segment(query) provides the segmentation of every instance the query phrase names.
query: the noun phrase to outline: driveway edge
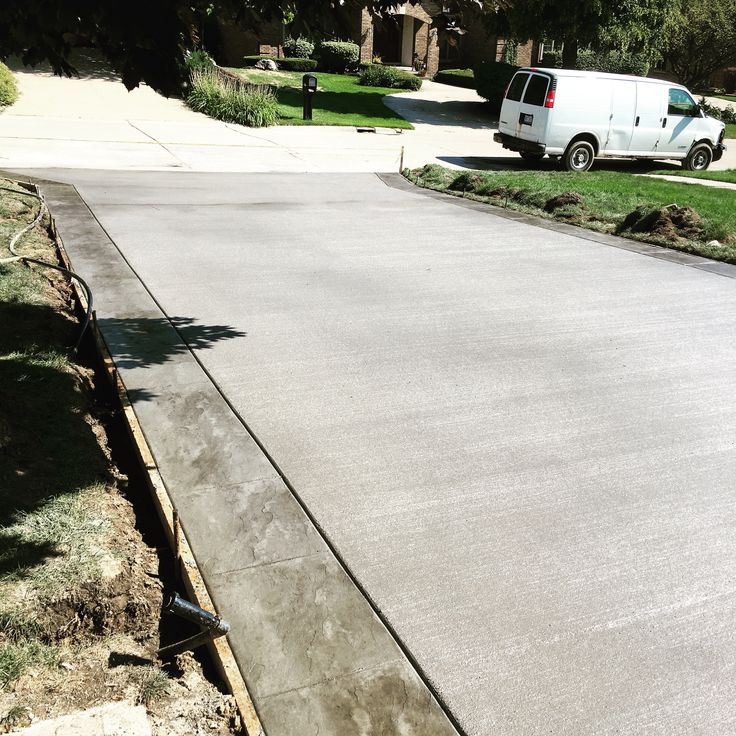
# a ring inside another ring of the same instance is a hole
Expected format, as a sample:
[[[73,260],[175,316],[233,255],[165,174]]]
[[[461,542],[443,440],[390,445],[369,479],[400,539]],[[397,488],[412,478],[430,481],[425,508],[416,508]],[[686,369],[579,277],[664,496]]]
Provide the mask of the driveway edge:
[[[414,184],[398,173],[381,173],[376,176],[388,186],[401,191],[418,194],[479,212],[483,212],[507,219],[572,236],[581,239],[702,270],[730,278],[736,279],[736,265],[723,262],[657,245],[583,229],[577,226],[548,220],[544,218],[469,199],[461,196],[422,187]]]

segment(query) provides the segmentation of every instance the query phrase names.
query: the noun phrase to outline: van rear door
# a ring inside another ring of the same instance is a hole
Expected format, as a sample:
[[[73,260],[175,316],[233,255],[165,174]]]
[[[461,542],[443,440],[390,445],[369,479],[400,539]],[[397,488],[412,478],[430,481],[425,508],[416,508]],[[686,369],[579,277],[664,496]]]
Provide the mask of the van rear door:
[[[536,142],[542,142],[544,138],[550,111],[554,101],[552,97],[548,99],[548,92],[552,87],[553,80],[549,75],[535,72],[530,75],[519,108],[519,113],[517,117],[517,137]]]
[[[513,136],[517,135],[516,131],[518,126],[519,110],[525,87],[530,76],[530,72],[520,71],[515,74],[510,83],[503,101],[499,123],[499,132]]]

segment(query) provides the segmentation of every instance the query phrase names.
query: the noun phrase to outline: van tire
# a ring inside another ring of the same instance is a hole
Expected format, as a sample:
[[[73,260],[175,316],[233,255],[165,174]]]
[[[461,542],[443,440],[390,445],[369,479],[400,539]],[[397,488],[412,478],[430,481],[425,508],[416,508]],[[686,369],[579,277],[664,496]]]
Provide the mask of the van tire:
[[[713,157],[713,152],[711,146],[706,143],[699,143],[694,145],[682,163],[683,169],[690,171],[703,171],[707,169],[712,161]]]
[[[593,163],[595,156],[595,149],[592,143],[587,140],[578,140],[572,142],[568,147],[563,157],[563,164],[565,169],[570,172],[584,172],[590,169]]]

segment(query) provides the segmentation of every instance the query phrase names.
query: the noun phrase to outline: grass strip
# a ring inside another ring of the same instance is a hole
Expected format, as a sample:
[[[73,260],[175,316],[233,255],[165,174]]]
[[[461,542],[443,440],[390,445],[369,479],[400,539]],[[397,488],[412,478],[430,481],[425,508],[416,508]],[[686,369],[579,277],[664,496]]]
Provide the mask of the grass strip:
[[[736,209],[736,191],[696,186],[614,172],[589,172],[584,175],[562,172],[516,171],[455,171],[432,163],[422,168],[404,171],[404,175],[416,185],[611,234],[617,234],[731,263],[736,263],[736,224],[732,214]]]
[[[397,90],[383,87],[368,87],[359,85],[357,76],[325,73],[317,73],[318,89],[313,101],[313,118],[310,122],[302,119],[303,97],[301,87],[302,73],[231,68],[227,70],[250,84],[275,85],[278,103],[279,125],[316,125],[413,129],[412,125],[386,106],[382,99],[389,94],[395,94]]]
[[[736,184],[736,169],[730,169],[719,171],[711,170],[695,172],[672,170],[661,170],[653,173],[672,176],[684,176],[690,178],[695,178],[732,183]]]

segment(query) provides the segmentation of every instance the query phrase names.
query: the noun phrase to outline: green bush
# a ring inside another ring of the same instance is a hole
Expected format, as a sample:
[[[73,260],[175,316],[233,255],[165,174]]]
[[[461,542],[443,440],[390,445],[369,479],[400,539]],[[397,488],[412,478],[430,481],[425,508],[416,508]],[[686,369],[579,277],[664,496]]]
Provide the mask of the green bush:
[[[186,64],[189,70],[192,71],[196,69],[202,69],[211,68],[215,66],[213,59],[210,56],[204,49],[194,49],[186,56]]]
[[[644,76],[648,73],[650,64],[647,55],[616,51],[604,52],[599,52],[589,49],[585,49],[578,52],[576,68],[580,70],[595,71],[618,74],[629,74],[639,76]]]
[[[397,69],[393,67],[376,64],[372,64],[362,69],[359,75],[358,83],[363,86],[382,87],[396,89],[406,89],[415,91],[421,88],[422,83],[422,79],[412,74]]]
[[[701,107],[708,116],[719,120],[727,124],[736,124],[736,111],[733,106],[729,105],[724,109],[711,105],[706,102],[705,98],[701,98],[700,103]]]
[[[540,68],[562,68],[562,53],[559,49],[554,51],[545,52],[540,63]]]
[[[291,58],[310,58],[314,50],[314,43],[311,41],[302,37],[295,38],[287,37],[283,44],[284,53]]]
[[[499,112],[501,107],[504,92],[514,74],[519,67],[501,62],[489,62],[485,61],[474,68],[474,77],[478,94],[489,102],[494,112]]]
[[[314,53],[318,61],[320,70],[330,72],[343,73],[350,68],[358,65],[359,57],[359,48],[357,44],[350,42],[328,41],[320,43]]]
[[[434,76],[434,81],[454,86],[466,88],[475,89],[475,81],[472,69],[447,69],[439,72]]]
[[[255,85],[248,85],[224,77],[215,69],[195,69],[191,75],[192,88],[186,99],[187,104],[194,110],[226,122],[230,122],[252,127],[262,127],[274,124],[278,119],[278,106],[275,94],[271,89]]]
[[[306,58],[282,58],[276,60],[280,69],[287,71],[307,72],[314,71],[317,67],[317,60]]]
[[[315,70],[317,67],[317,61],[312,59],[304,58],[279,58],[271,56],[261,55],[243,57],[244,66],[254,66],[259,61],[265,59],[270,59],[276,62],[280,70],[287,71],[302,71],[306,72]]]
[[[0,108],[11,105],[18,99],[18,87],[14,76],[7,66],[0,62]]]

